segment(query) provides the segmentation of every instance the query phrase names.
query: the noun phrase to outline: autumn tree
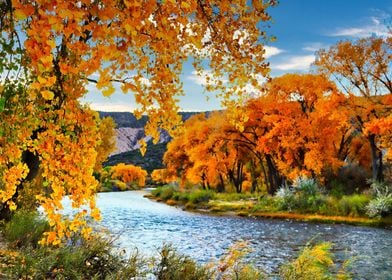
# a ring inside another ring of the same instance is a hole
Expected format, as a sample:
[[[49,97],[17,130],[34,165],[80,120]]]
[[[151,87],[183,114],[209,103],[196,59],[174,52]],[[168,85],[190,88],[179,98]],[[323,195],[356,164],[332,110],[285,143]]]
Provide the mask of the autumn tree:
[[[268,192],[272,194],[284,183],[286,179],[292,180],[301,174],[321,178],[325,175],[326,170],[337,170],[342,164],[347,155],[347,148],[353,133],[347,122],[347,115],[342,107],[346,98],[337,91],[334,84],[321,75],[302,74],[287,74],[271,80],[266,86],[265,90],[260,97],[250,100],[245,109],[248,115],[248,119],[244,124],[244,130],[239,132],[240,137],[236,140],[257,158],[257,164],[261,166]]]
[[[269,23],[268,7],[275,5],[275,1],[157,1],[153,0],[137,1],[82,0],[78,1],[29,1],[8,0],[0,2],[0,52],[3,58],[0,63],[2,82],[0,89],[0,178],[1,218],[5,218],[10,209],[15,209],[19,192],[25,183],[31,181],[40,173],[46,189],[36,197],[49,218],[52,230],[48,232],[46,242],[56,244],[69,235],[69,229],[78,230],[75,225],[86,225],[83,221],[84,212],[75,215],[75,220],[66,222],[60,218],[61,198],[68,193],[76,209],[85,204],[90,206],[90,215],[99,218],[93,195],[98,184],[92,175],[97,155],[96,149],[100,141],[97,130],[97,120],[93,112],[79,103],[79,99],[86,94],[88,84],[93,82],[105,97],[116,91],[113,83],[118,82],[124,92],[132,91],[139,106],[136,115],[147,113],[150,118],[145,132],[158,140],[158,126],[172,132],[180,119],[175,113],[178,108],[176,101],[178,96],[182,94],[181,74],[183,61],[192,56],[197,73],[203,74],[203,65],[212,70],[208,88],[225,94],[221,95],[230,101],[230,94],[239,93],[248,83],[257,84],[251,73],[268,74],[268,66],[264,61],[263,42],[268,38],[261,23]],[[222,77],[228,77],[230,81],[224,85]],[[89,229],[82,227],[83,234],[88,235]]]
[[[208,115],[200,114],[193,116],[185,122],[180,134],[177,135],[168,145],[168,149],[164,156],[164,162],[168,170],[180,177],[183,185],[185,180],[196,185],[200,185],[204,189],[215,189],[219,192],[225,191],[227,186],[231,185],[236,192],[241,192],[243,183],[246,178],[246,170],[247,156],[239,145],[233,141],[227,133],[228,127],[232,127],[225,112],[215,112]]]
[[[383,129],[376,129],[381,125],[387,125],[389,117],[392,111],[392,82],[391,69],[392,41],[391,37],[385,38],[370,37],[353,41],[343,41],[327,49],[320,50],[317,54],[316,65],[321,72],[336,80],[350,98],[350,107],[352,110],[352,122],[357,131],[363,134],[369,142],[372,162],[372,177],[376,180],[383,180],[383,168],[382,133]],[[378,125],[372,125],[378,123]]]
[[[169,176],[167,169],[156,169],[151,172],[151,178],[153,182],[157,184],[161,184],[173,182],[177,179],[177,177]]]
[[[120,163],[112,167],[111,168],[111,175],[112,179],[116,179],[121,181],[127,184],[135,185],[139,187],[144,187],[147,175],[147,171],[138,166],[137,166],[130,164],[128,165],[121,163]]]

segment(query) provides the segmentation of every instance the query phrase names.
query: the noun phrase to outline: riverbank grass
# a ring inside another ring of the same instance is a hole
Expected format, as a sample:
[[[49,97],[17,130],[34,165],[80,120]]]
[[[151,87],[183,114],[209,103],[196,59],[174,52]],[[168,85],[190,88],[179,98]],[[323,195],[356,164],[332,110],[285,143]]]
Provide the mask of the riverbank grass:
[[[296,195],[292,193],[282,193],[276,196],[262,195],[247,193],[217,193],[211,190],[199,190],[201,189],[179,191],[176,187],[168,185],[156,188],[146,197],[164,202],[172,206],[177,206],[187,210],[218,215],[232,215],[269,218],[278,219],[292,219],[310,222],[333,223],[342,223],[355,225],[376,226],[384,227],[387,226],[392,226],[392,216],[370,218],[366,214],[366,208],[372,198],[368,195],[362,194],[344,195],[339,198],[315,192],[311,195],[307,195],[303,193]]]
[[[10,222],[0,227],[0,233],[5,237],[6,247],[0,248],[0,278],[5,279],[142,279],[171,280],[182,280],[237,279],[248,280],[269,279],[276,276],[267,274],[249,263],[249,259],[245,258],[249,251],[247,243],[241,242],[234,244],[218,261],[207,264],[199,264],[190,257],[180,254],[170,245],[164,244],[153,257],[146,258],[137,252],[126,254],[124,250],[115,249],[114,240],[100,233],[94,232],[94,238],[86,240],[77,235],[57,246],[42,246],[37,243],[43,233],[42,229],[46,227],[46,222],[35,213],[17,212]],[[340,279],[349,279],[349,274],[335,265],[331,251],[331,243],[305,247],[298,257],[282,266],[279,272],[280,279],[298,279],[291,276],[304,275],[315,275],[322,277],[316,279],[338,279],[334,276],[348,276]],[[306,266],[297,265],[304,260],[308,261]],[[22,231],[21,225],[31,225]],[[15,230],[12,235],[8,235],[11,230]],[[24,240],[28,236],[36,237]]]

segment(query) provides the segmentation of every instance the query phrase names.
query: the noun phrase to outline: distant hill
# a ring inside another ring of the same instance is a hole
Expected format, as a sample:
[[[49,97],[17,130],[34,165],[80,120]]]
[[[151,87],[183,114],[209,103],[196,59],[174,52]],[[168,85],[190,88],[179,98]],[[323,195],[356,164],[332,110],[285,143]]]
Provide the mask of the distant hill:
[[[163,156],[166,150],[167,142],[165,143],[152,144],[152,142],[148,142],[147,151],[143,158],[141,154],[139,149],[137,149],[121,153],[111,156],[107,160],[104,165],[107,166],[111,166],[115,165],[119,163],[131,164],[139,166],[146,170],[150,173],[155,169],[163,168]]]
[[[112,153],[104,164],[105,166],[110,165],[114,165],[121,163],[131,164],[143,167],[145,169],[150,172],[155,169],[163,167],[162,159],[165,152],[167,144],[171,139],[170,135],[166,131],[162,131],[159,142],[156,145],[152,144],[151,137],[145,135],[144,131],[144,127],[148,120],[147,116],[142,116],[142,118],[138,120],[132,113],[126,112],[98,112],[101,118],[108,116],[112,118],[116,124],[116,151]],[[144,157],[142,157],[139,148],[138,141],[144,138],[148,145],[147,151]],[[182,117],[183,121],[185,121],[193,115],[200,113],[198,112],[181,112],[179,113]]]
[[[109,116],[114,120],[117,125],[117,128],[125,127],[138,128],[143,128],[147,122],[148,121],[148,117],[147,116],[143,116],[139,119],[136,118],[133,113],[127,112],[99,112],[99,114],[101,118]],[[185,121],[188,119],[193,115],[200,113],[201,112],[180,112],[178,113],[182,116],[182,120]]]

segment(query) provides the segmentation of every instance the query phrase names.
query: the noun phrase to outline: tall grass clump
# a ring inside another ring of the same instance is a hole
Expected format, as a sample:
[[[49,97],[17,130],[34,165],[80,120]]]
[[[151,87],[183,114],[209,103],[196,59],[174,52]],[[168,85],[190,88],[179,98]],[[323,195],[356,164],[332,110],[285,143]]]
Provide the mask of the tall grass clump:
[[[145,265],[145,260],[136,253],[127,259],[119,252],[114,252],[112,242],[103,238],[95,238],[89,241],[80,239],[77,245],[73,244],[58,247],[42,246],[36,248],[28,247],[24,249],[13,257],[2,259],[7,266],[3,273],[10,279],[130,279],[133,277],[141,277],[146,274],[140,269]]]
[[[282,266],[280,270],[280,274],[281,278],[286,280],[309,279],[323,279],[327,280],[338,279],[351,279],[350,273],[346,272],[349,262],[345,262],[339,267],[334,263],[333,256],[331,252],[331,243],[322,243],[312,247],[310,246],[306,246],[296,259]]]
[[[35,211],[27,211],[21,210],[14,213],[10,221],[6,225],[4,229],[4,237],[12,246],[17,247],[22,247],[31,246],[36,247],[43,236],[43,233],[49,229],[49,225],[47,221],[43,218]]]
[[[157,187],[157,188],[152,190],[151,193],[153,196],[161,199],[164,201],[171,199],[176,192],[177,190],[175,186],[167,185],[165,186]]]
[[[212,272],[204,266],[199,265],[193,260],[186,256],[180,254],[170,245],[165,244],[162,248],[159,253],[158,258],[153,258],[153,269],[152,273],[156,278],[158,280],[172,280],[176,279],[187,280],[207,280],[212,279]]]
[[[203,203],[207,203],[209,200],[214,198],[215,192],[211,190],[198,190],[200,189],[196,190],[196,191],[189,193],[188,198],[190,202],[194,204]]]
[[[366,207],[370,200],[370,197],[366,195],[362,194],[355,194],[347,196],[345,195],[341,197],[337,204],[338,206],[338,213],[336,214],[347,216],[354,216],[352,217],[360,216],[364,216],[366,213]]]

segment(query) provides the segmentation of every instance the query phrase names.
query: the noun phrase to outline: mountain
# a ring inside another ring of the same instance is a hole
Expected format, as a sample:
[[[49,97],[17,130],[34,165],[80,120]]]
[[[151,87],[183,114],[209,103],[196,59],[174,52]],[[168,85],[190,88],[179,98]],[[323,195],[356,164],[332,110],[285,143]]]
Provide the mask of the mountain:
[[[99,112],[100,117],[111,117],[116,124],[116,150],[112,153],[104,164],[105,166],[110,165],[114,165],[121,163],[131,164],[141,166],[149,172],[157,168],[162,168],[163,166],[162,159],[165,152],[167,143],[172,139],[166,131],[162,130],[159,141],[156,145],[152,144],[151,137],[144,134],[144,127],[148,120],[147,116],[142,116],[142,119],[137,119],[132,113],[126,112]],[[148,144],[147,151],[144,157],[140,155],[138,140],[144,139]],[[200,113],[198,112],[180,112],[183,121],[185,121],[193,115]]]
[[[117,125],[117,128],[125,127],[138,128],[143,128],[147,122],[148,121],[148,117],[147,116],[143,116],[139,119],[136,118],[133,113],[127,112],[104,112],[100,111],[99,114],[101,118],[109,116],[109,117],[114,118],[113,119]],[[180,112],[178,113],[182,116],[182,120],[185,121],[191,117],[191,116],[199,113],[201,112]]]

